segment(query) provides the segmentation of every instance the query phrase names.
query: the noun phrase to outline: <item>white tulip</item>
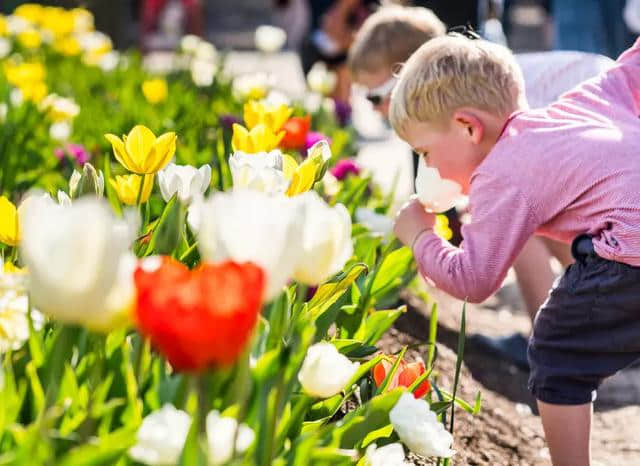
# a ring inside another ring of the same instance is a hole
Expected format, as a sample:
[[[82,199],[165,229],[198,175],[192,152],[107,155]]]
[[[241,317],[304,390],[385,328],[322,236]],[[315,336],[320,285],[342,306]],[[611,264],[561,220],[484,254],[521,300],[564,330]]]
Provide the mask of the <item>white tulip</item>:
[[[174,465],[178,462],[186,440],[191,424],[191,419],[188,413],[177,409],[169,404],[165,404],[161,409],[153,412],[143,419],[142,423],[137,433],[137,443],[129,450],[129,454],[135,461],[152,466]]]
[[[266,299],[270,300],[278,295],[289,280],[297,264],[301,242],[301,225],[304,221],[304,212],[302,204],[284,196],[271,196],[257,191],[242,189],[234,190],[230,192],[216,192],[194,210],[199,223],[196,228],[199,249],[204,260],[215,262],[230,260],[237,262],[251,261],[262,268],[266,274]]]
[[[198,46],[202,40],[201,38],[195,35],[190,34],[183,36],[180,42],[180,46],[183,53],[194,54],[196,51]]]
[[[270,25],[261,25],[255,29],[255,45],[258,50],[267,53],[274,53],[279,51],[285,44],[287,39],[287,35],[284,29]]]
[[[57,195],[58,204],[63,207],[67,207],[71,206],[72,202],[72,201],[68,194],[62,190],[58,190]],[[76,172],[75,169],[74,172]]]
[[[385,235],[389,234],[393,229],[393,220],[385,215],[377,213],[370,209],[362,207],[357,207],[355,213],[355,217],[357,222],[365,226],[373,232]]]
[[[0,281],[5,283],[0,286],[0,355],[10,350],[17,350],[28,340],[30,331],[28,314],[29,310],[29,306],[28,297],[24,290],[21,283],[17,280],[5,279],[2,277],[14,274],[5,274],[0,271]],[[32,309],[31,312],[34,328],[38,331],[42,326],[44,320],[43,316],[36,310]]]
[[[11,42],[8,40],[4,38],[0,37],[0,58],[3,58],[7,56],[11,51]]]
[[[237,76],[233,81],[232,85],[233,93],[239,100],[244,100],[250,97],[253,98],[261,98],[266,96],[273,83],[273,78],[269,74],[262,72],[257,72],[253,73],[249,73]]]
[[[403,443],[412,451],[423,456],[450,457],[455,453],[451,448],[453,437],[437,419],[436,415],[430,408],[427,402],[422,399],[415,399],[412,394],[405,392],[388,414],[394,429]]]
[[[203,195],[209,186],[211,178],[211,167],[205,164],[198,169],[190,165],[179,166],[172,163],[158,173],[158,182],[163,199],[167,202],[177,193],[177,197],[183,204],[190,204],[195,197]]]
[[[7,28],[10,35],[16,35],[30,28],[31,28],[31,23],[19,16],[15,15],[10,15],[6,17],[7,23]]]
[[[358,368],[359,363],[353,363],[345,356],[340,353],[332,343],[322,342],[313,345],[309,347],[300,371],[298,375],[298,379],[306,392],[310,395],[322,398],[329,398],[339,393],[343,390]]]
[[[316,62],[307,75],[307,82],[309,87],[312,91],[326,96],[332,93],[335,88],[337,81],[337,77],[335,72],[328,70],[326,65],[322,62]]]
[[[274,150],[268,153],[247,154],[241,151],[236,151],[229,159],[229,165],[232,176],[234,189],[243,188],[260,191],[271,194],[284,194],[289,186],[289,180],[286,179],[282,170],[283,164],[283,154],[278,150]]]
[[[441,178],[439,172],[436,168],[428,167],[422,158],[421,158],[416,179],[416,191],[419,199],[426,209],[432,212],[437,213],[445,212],[455,206],[462,196],[462,188],[457,182],[450,180]]]
[[[255,433],[250,427],[243,423],[238,426],[237,420],[233,418],[220,416],[219,412],[214,410],[207,415],[206,422],[206,426],[208,445],[208,462],[211,466],[225,464],[233,457],[234,451],[234,438],[235,440],[235,452],[241,454],[245,452],[252,444],[255,437]]]
[[[305,221],[303,225],[302,246],[298,263],[295,270],[294,277],[297,281],[310,285],[318,285],[343,269],[346,262],[353,254],[353,244],[351,238],[351,216],[342,203],[330,208],[315,191],[308,191],[294,198],[303,204],[305,209]]]
[[[120,56],[119,52],[115,51],[111,51],[104,54],[100,57],[98,65],[103,71],[108,72],[113,71],[118,65],[120,61]]]
[[[400,443],[392,443],[379,448],[378,448],[376,444],[372,444],[366,449],[365,464],[367,466],[407,466],[410,464],[404,461],[405,455],[403,447]]]
[[[50,111],[55,117],[55,119],[62,120],[75,118],[80,112],[80,106],[72,99],[59,96],[56,94],[50,94],[45,97],[39,105],[39,109],[42,111]]]
[[[191,61],[190,68],[192,79],[195,85],[199,87],[206,87],[212,85],[216,74],[218,70],[218,65],[214,62],[207,60],[197,59],[197,58]]]
[[[30,273],[29,288],[33,303],[38,309],[63,322],[81,324],[95,330],[108,330],[126,320],[128,312],[134,300],[133,273],[136,261],[128,250],[134,236],[132,229],[126,221],[115,218],[106,200],[89,197],[79,199],[68,207],[59,206],[49,198],[31,196],[21,204],[20,226],[22,231],[21,254]]]
[[[51,138],[58,141],[66,141],[70,138],[72,131],[72,126],[69,121],[61,121],[51,124],[49,132]]]
[[[198,44],[195,50],[195,57],[201,60],[213,62],[217,62],[218,54],[217,50],[213,44],[202,39]]]

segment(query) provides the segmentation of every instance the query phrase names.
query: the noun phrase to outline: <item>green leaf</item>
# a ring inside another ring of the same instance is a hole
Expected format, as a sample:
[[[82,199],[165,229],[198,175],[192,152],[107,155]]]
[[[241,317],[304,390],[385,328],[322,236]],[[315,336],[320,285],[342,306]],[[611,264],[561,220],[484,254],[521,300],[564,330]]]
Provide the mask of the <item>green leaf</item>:
[[[313,322],[326,311],[333,303],[337,301],[358,277],[364,272],[368,270],[365,264],[355,264],[345,273],[343,273],[334,280],[320,286],[313,297],[308,303],[308,311],[312,317]]]
[[[457,352],[456,369],[454,379],[454,384],[452,398],[456,401],[456,393],[459,381],[459,377],[463,360],[465,343],[466,321],[466,300],[462,309],[461,324],[458,342]],[[450,432],[453,434],[455,405],[453,403],[452,405],[450,427]]]
[[[395,286],[401,285],[402,278],[410,266],[413,256],[412,251],[406,247],[402,247],[392,252],[385,257],[375,277],[371,290],[371,295],[376,299],[382,296]]]
[[[384,380],[378,388],[376,393],[379,394],[384,392],[389,385],[393,379],[400,366],[400,365],[403,360],[407,350],[408,350],[408,346],[404,346],[400,352],[397,356],[391,369],[387,374]]]
[[[396,309],[390,310],[373,310],[366,318],[362,338],[365,343],[369,345],[375,345],[385,332],[390,329],[393,324],[402,314],[406,312],[406,304]]]
[[[72,449],[57,463],[60,466],[91,466],[112,464],[131,447],[136,443],[136,429],[121,428],[105,436],[99,438],[96,444],[91,443],[82,445]]]
[[[174,194],[165,207],[155,227],[145,253],[145,257],[155,252],[155,254],[167,255],[171,254],[178,245],[180,241],[180,237],[183,227],[186,213],[185,208],[177,199],[177,194]]]
[[[381,438],[386,438],[390,437],[393,432],[393,425],[389,424],[385,426],[370,432],[366,435],[362,442],[361,448],[366,448],[368,445]]]
[[[435,355],[436,347],[437,326],[438,316],[437,303],[434,303],[432,307],[429,325],[428,350],[428,355],[426,367],[427,371],[430,371],[432,368]]]

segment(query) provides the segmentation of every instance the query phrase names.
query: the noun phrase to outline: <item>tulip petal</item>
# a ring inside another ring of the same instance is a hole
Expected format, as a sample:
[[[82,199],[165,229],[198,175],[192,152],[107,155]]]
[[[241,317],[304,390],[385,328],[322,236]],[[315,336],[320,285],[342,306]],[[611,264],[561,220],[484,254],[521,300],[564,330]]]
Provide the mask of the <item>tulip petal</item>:
[[[154,144],[148,162],[144,164],[148,169],[147,173],[154,173],[163,168],[169,163],[175,153],[177,136],[174,132],[168,132],[158,137]]]
[[[105,138],[111,143],[115,158],[118,162],[128,170],[133,172],[137,172],[138,168],[127,152],[125,147],[125,143],[118,137],[112,134],[105,134]]]
[[[138,169],[136,172],[141,174],[145,172],[145,168],[147,164],[147,160],[153,148],[156,141],[156,138],[153,132],[148,128],[142,125],[136,125],[130,132],[125,142],[126,150]]]

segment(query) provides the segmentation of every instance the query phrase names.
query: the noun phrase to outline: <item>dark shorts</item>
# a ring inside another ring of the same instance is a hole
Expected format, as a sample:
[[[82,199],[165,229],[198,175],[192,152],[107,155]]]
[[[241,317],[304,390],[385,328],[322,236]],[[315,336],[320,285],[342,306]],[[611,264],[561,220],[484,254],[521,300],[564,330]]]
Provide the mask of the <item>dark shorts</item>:
[[[530,366],[529,389],[538,400],[552,404],[574,405],[588,403],[595,399],[596,390],[604,379],[640,359],[640,267],[635,267],[601,258],[595,254],[590,236],[580,236],[573,242],[572,251],[576,260],[556,282],[548,298],[536,315],[533,332],[529,343],[528,354]]]

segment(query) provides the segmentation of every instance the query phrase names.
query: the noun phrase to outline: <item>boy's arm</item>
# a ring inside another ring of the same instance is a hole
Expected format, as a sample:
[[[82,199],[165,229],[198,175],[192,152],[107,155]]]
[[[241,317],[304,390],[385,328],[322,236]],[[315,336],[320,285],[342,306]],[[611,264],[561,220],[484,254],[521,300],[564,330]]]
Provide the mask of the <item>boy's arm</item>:
[[[527,240],[535,231],[539,224],[530,204],[516,184],[507,180],[498,180],[478,174],[474,180],[471,192],[471,223],[462,227],[463,242],[458,248],[430,232],[423,233],[414,242],[413,251],[421,273],[434,282],[437,286],[455,297],[473,302],[482,302],[499,288],[508,270]]]

